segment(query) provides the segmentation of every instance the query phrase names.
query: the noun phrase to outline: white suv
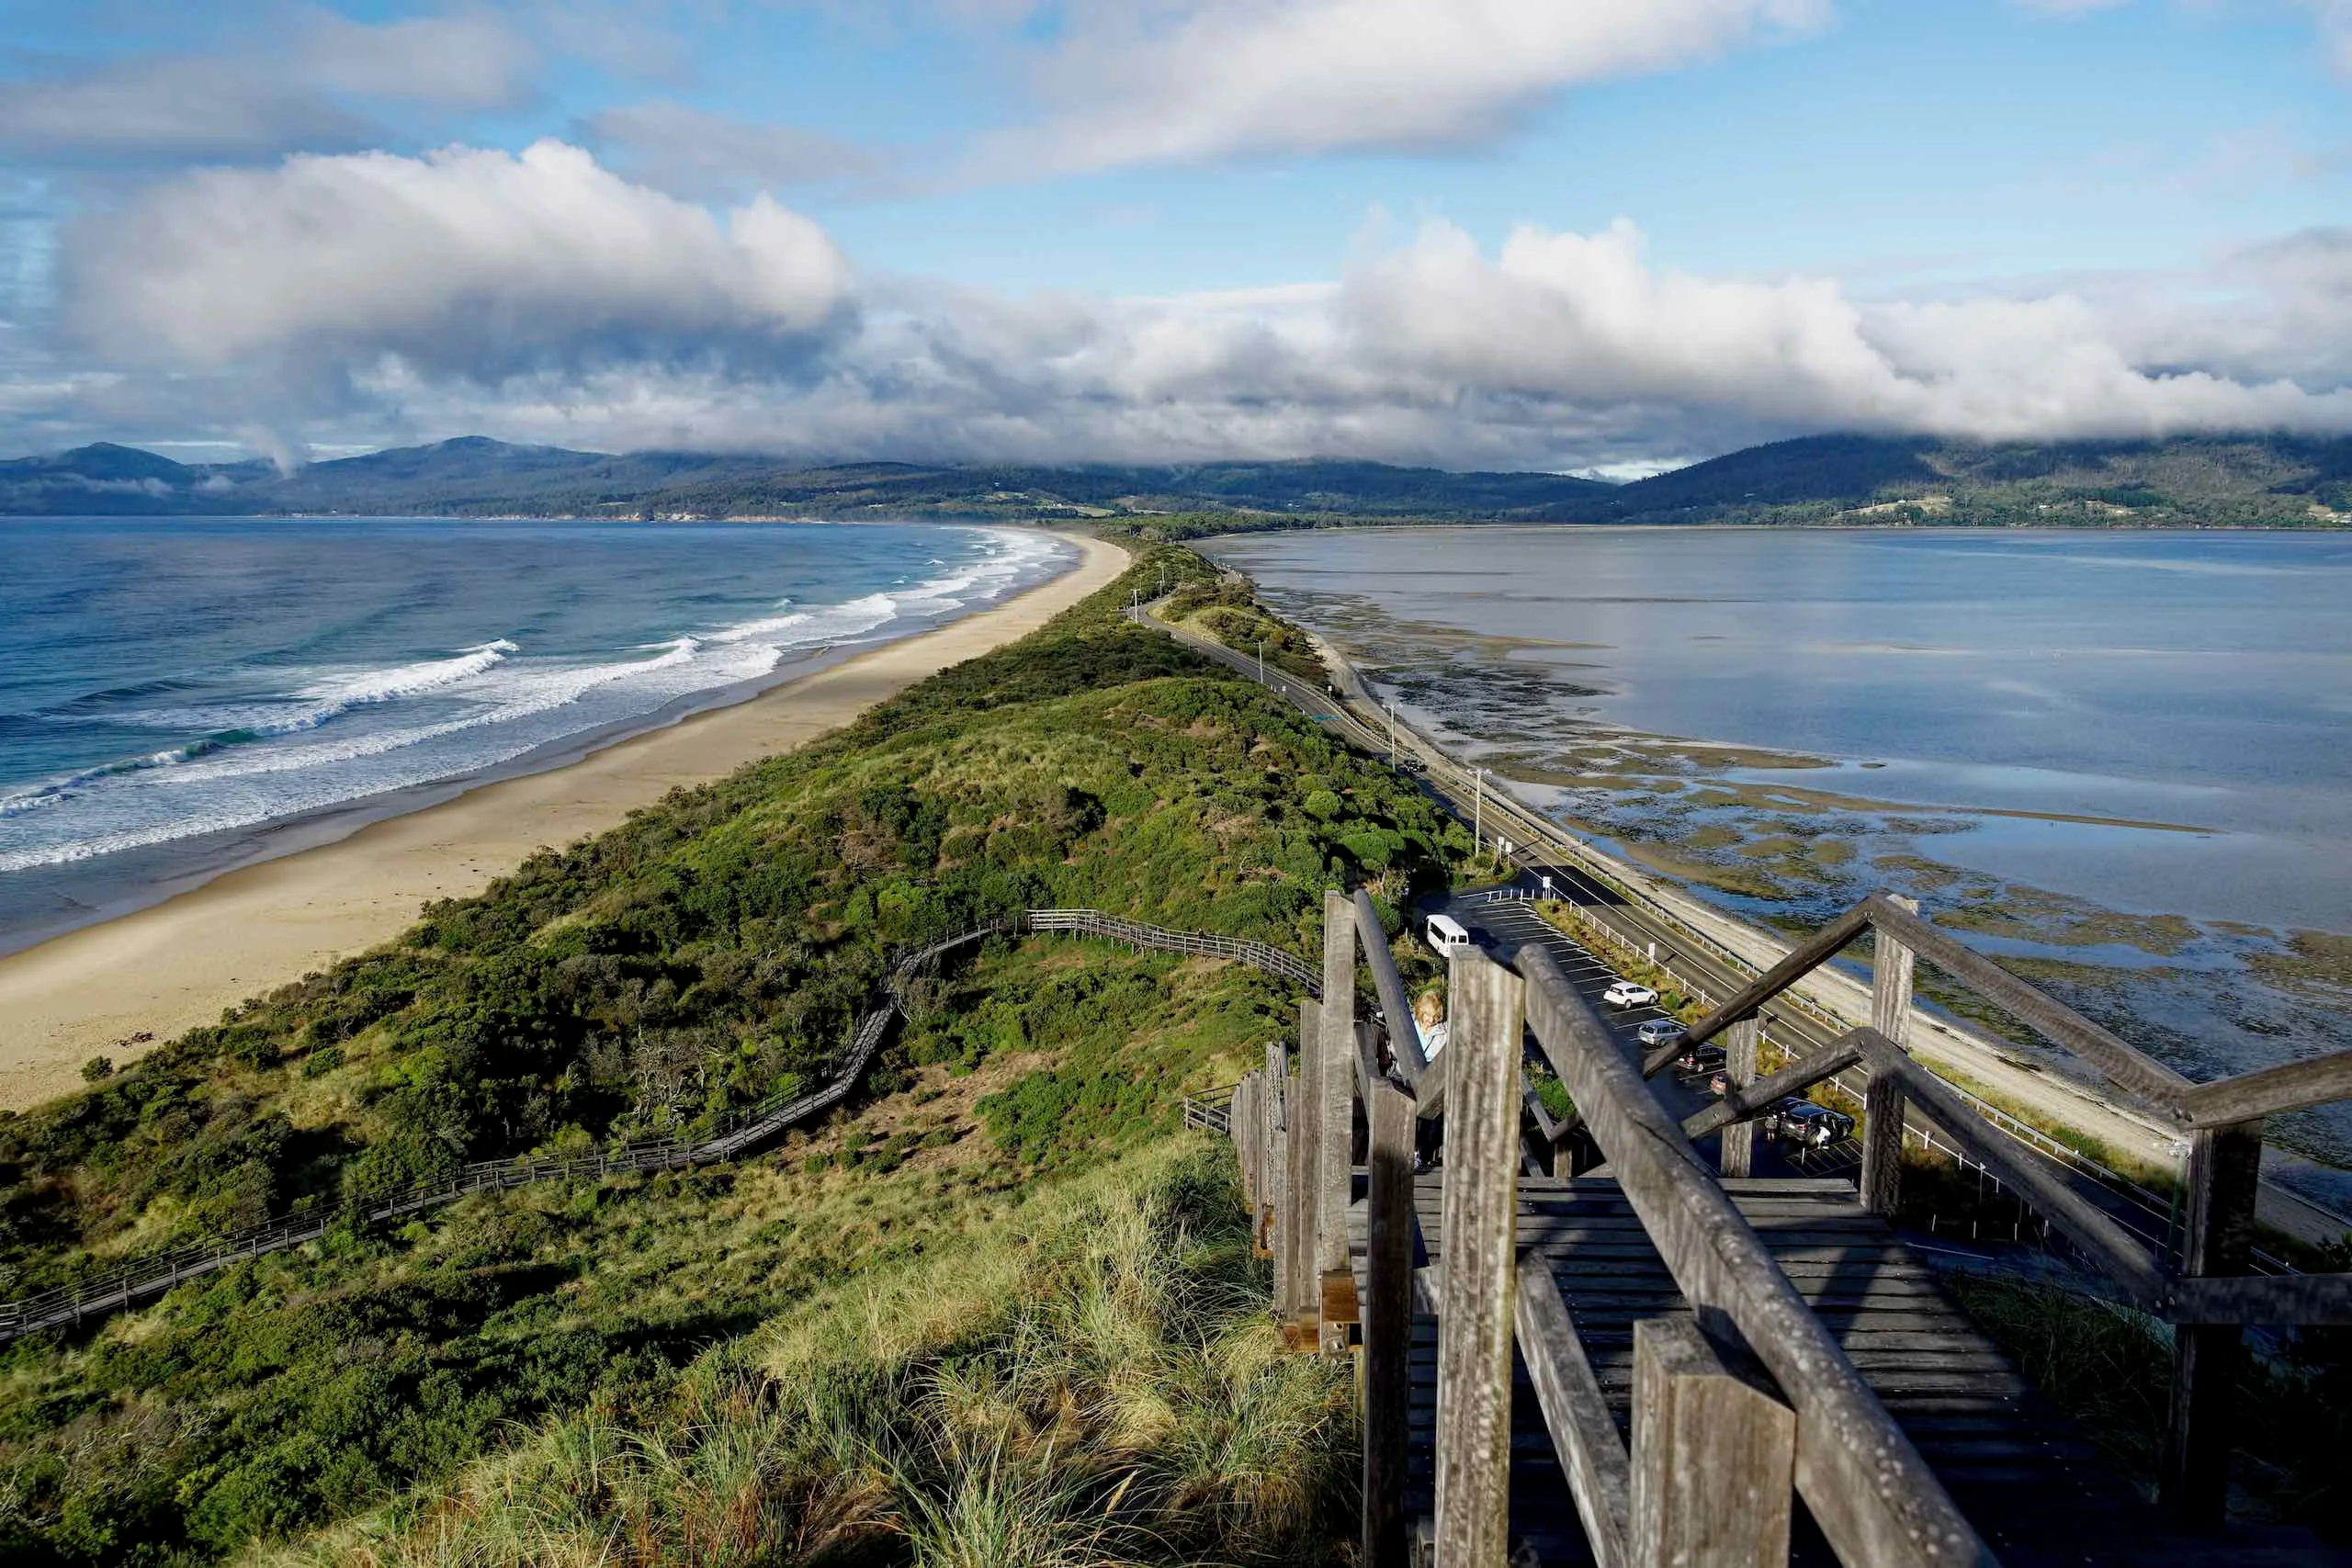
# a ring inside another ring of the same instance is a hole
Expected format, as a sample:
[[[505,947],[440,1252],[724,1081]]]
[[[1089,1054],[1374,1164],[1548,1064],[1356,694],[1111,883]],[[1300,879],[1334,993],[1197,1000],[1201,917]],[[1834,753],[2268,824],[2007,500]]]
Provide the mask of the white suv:
[[[1614,1008],[1627,1008],[1656,1004],[1659,996],[1654,988],[1627,979],[1618,979],[1602,993],[1601,1000],[1605,1005]]]

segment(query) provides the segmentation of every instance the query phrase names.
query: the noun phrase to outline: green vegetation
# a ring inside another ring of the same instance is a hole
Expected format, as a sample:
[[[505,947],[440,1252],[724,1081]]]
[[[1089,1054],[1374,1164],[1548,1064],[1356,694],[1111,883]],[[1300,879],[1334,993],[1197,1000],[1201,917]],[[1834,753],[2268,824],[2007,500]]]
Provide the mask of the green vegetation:
[[[867,463],[808,468],[754,456],[654,451],[615,456],[469,438],[325,462],[283,476],[265,462],[191,466],[106,443],[51,457],[0,462],[0,513],[288,513],[673,517],[988,518],[1018,521],[1121,518],[1170,541],[1228,532],[1388,523],[1541,522],[2154,526],[2339,526],[2352,520],[2352,438],[2253,434],[2129,441],[1976,444],[1917,436],[1822,435],[1751,447],[1623,486],[1546,472],[1458,472],[1334,460],[1118,467]]]
[[[1609,521],[1679,523],[2150,526],[2340,526],[2352,508],[2352,439],[2271,434],[2219,434],[2137,441],[1980,444],[1923,436],[1817,435],[1748,448],[1626,486],[1617,495]]]
[[[1946,1280],[1960,1305],[1999,1343],[2041,1391],[2144,1486],[2153,1487],[2161,1463],[2173,1374],[2170,1330],[2144,1314],[2054,1286],[2004,1277],[1954,1275]],[[2274,1352],[2247,1356],[2237,1395],[2244,1416],[2234,1427],[2240,1454],[2233,1479],[2245,1511],[2306,1525],[2332,1541],[2352,1540],[2352,1487],[2339,1458],[2352,1447],[2352,1330],[2305,1327]]]
[[[1261,653],[1269,666],[1323,686],[1331,677],[1307,633],[1258,606],[1246,580],[1225,576],[1215,582],[1192,582],[1170,595],[1160,613],[1169,622],[1188,626],[1238,653]]]
[[[1211,580],[1198,558],[1166,547],[1143,553],[1129,575],[1028,639],[928,680],[830,739],[670,799],[599,838],[537,855],[479,897],[433,906],[405,937],[241,1008],[42,1111],[0,1122],[0,1266],[19,1295],[122,1257],[474,1159],[703,1129],[776,1089],[823,1081],[892,953],[1024,907],[1076,904],[1312,951],[1325,886],[1366,885],[1386,915],[1467,852],[1467,833],[1383,766],[1351,754],[1284,705],[1120,614],[1133,587]],[[1253,971],[1057,940],[989,944],[910,995],[911,1015],[852,1103],[770,1158],[710,1170],[478,1196],[392,1233],[354,1230],[220,1272],[80,1336],[37,1336],[0,1350],[0,1556],[18,1563],[201,1562],[377,1508],[419,1486],[427,1495],[523,1422],[693,1433],[695,1400],[752,1397],[696,1382],[695,1358],[876,1269],[937,1258],[1012,1222],[1021,1200],[1172,1136],[1181,1089],[1227,1080],[1295,1018],[1295,999]],[[1203,1542],[1155,1520],[1166,1471],[1141,1471],[1124,1495],[1175,1551],[1247,1559],[1306,1517],[1279,1509]],[[986,1501],[943,1478],[971,1455],[890,1450],[908,1476],[890,1517],[911,1522]],[[1118,1483],[1089,1459],[1057,1502],[1093,1508]],[[876,1560],[904,1561],[918,1528],[876,1527],[897,1542]],[[1028,1477],[1008,1450],[996,1480]]]
[[[784,1319],[707,1352],[656,1394],[565,1415],[458,1475],[440,1495],[404,1502],[263,1561],[277,1565],[629,1564],[799,1562],[1033,1565],[1322,1562],[1352,1524],[1353,1406],[1345,1365],[1284,1354],[1224,1154],[1188,1141],[1049,1190],[958,1246],[810,1296]]]

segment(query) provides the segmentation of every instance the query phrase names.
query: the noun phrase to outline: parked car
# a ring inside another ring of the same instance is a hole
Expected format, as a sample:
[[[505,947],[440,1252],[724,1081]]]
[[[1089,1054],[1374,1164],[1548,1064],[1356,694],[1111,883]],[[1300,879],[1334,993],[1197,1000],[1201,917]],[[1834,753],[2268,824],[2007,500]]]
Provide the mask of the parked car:
[[[1687,1049],[1677,1058],[1676,1065],[1679,1071],[1687,1074],[1713,1073],[1726,1066],[1726,1053],[1723,1047],[1713,1044],[1700,1044]]]
[[[1708,1087],[1710,1094],[1719,1098],[1726,1096],[1730,1091],[1730,1083],[1727,1071],[1719,1070],[1713,1074],[1709,1080]]]
[[[1645,1021],[1635,1030],[1635,1036],[1640,1044],[1646,1049],[1653,1049],[1677,1042],[1689,1032],[1687,1027],[1678,1020],[1663,1018]]]
[[[1855,1123],[1851,1116],[1799,1098],[1784,1100],[1766,1113],[1759,1123],[1766,1137],[1795,1143],[1806,1147],[1824,1148],[1842,1142],[1853,1135]]]
[[[1613,982],[1602,994],[1601,999],[1604,1005],[1614,1008],[1627,1008],[1656,1004],[1659,995],[1654,988],[1632,980],[1621,978]]]

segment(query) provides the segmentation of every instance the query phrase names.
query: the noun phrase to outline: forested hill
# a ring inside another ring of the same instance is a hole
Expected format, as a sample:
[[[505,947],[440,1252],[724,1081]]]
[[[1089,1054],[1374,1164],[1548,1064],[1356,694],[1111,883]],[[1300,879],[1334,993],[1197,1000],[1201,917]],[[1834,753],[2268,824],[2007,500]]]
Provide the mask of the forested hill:
[[[1457,521],[1533,517],[1550,510],[1606,502],[1614,486],[1551,473],[1460,473],[1363,462],[1310,461],[1148,467],[924,466],[892,462],[801,468],[774,457],[678,452],[609,455],[467,438],[311,465],[287,476],[266,464],[184,465],[133,448],[102,444],[51,457],[0,462],[0,514],[519,514],[616,517],[735,516],[1040,518],[1203,512]]]
[[[2352,519],[2352,438],[2270,435],[2183,436],[2162,441],[1980,445],[1921,437],[1833,435],[1797,439],[1748,448],[1622,487],[1610,497],[1608,520],[1633,523],[1870,523],[2340,525]],[[1596,520],[1584,509],[1567,508],[1551,514],[1564,521]]]
[[[1971,444],[1927,436],[1811,436],[1744,449],[1626,485],[1543,472],[1462,472],[1336,460],[1154,466],[934,466],[884,462],[803,468],[775,457],[674,451],[611,455],[467,438],[320,463],[283,475],[268,464],[185,465],[139,449],[102,444],[51,457],[0,462],[0,515],[151,514],[506,515],[664,518],[755,516],[1037,520],[1152,515],[1177,536],[1238,529],[1393,522],[1888,524],[2312,526],[2352,522],[2352,438],[2250,434],[2172,437],[2164,441]]]

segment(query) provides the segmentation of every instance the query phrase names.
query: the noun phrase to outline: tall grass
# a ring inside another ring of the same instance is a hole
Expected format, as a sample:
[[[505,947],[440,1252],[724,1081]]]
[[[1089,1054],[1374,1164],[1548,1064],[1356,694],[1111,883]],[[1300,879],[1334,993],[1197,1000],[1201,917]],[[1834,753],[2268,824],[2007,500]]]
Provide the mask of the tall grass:
[[[462,1473],[455,1483],[298,1546],[249,1559],[277,1568],[654,1568],[673,1564],[910,1563],[927,1568],[1085,1568],[1170,1563],[1310,1563],[1324,1561],[1353,1515],[1354,1433],[1345,1368],[1285,1353],[1266,1312],[1267,1290],[1216,1156],[1189,1139],[1055,1187],[961,1246],[814,1295],[786,1319],[712,1349],[691,1367],[656,1411],[594,1409],[550,1423]]]

